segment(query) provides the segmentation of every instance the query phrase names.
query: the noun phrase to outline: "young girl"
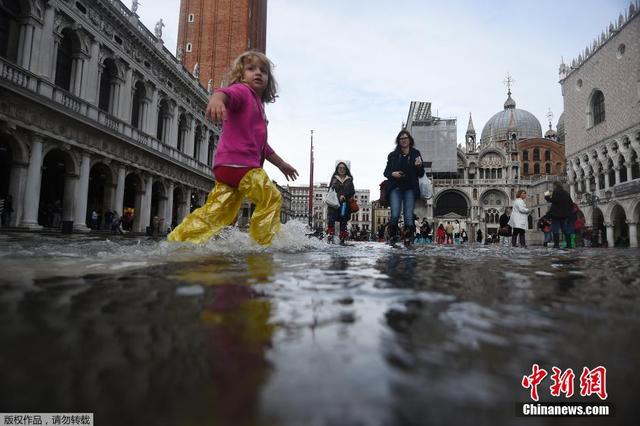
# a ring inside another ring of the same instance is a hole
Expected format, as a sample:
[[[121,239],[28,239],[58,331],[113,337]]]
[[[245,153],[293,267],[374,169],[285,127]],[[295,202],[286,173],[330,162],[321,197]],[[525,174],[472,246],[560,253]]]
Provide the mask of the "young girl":
[[[328,241],[332,243],[335,232],[335,222],[339,220],[340,228],[339,236],[340,240],[340,244],[344,245],[348,235],[347,228],[347,224],[351,214],[347,204],[346,214],[342,215],[342,204],[348,203],[349,199],[355,195],[355,191],[352,176],[346,163],[339,161],[331,179],[329,187],[334,189],[339,198],[340,206],[335,208],[328,207],[328,227],[327,231],[328,237]]]
[[[267,122],[263,103],[276,101],[276,83],[272,75],[272,62],[260,52],[249,51],[242,54],[234,61],[229,78],[231,85],[225,88],[217,89],[210,100],[205,116],[218,123],[222,121],[222,132],[215,158],[214,169],[216,183],[205,204],[188,215],[168,236],[168,241],[183,241],[195,243],[204,243],[226,226],[233,223],[244,197],[249,199],[257,206],[252,216],[249,231],[252,238],[261,245],[269,245],[280,227],[281,194],[262,168],[265,159],[279,168],[288,180],[295,180],[298,175],[296,169],[279,157],[267,142]]]

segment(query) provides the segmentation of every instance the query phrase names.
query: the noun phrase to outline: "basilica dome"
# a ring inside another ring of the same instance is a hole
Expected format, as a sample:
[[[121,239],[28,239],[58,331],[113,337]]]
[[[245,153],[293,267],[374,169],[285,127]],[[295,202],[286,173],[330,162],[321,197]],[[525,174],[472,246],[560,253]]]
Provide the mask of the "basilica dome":
[[[565,130],[564,115],[564,111],[560,116],[557,125],[557,134],[558,132],[557,140],[560,144],[565,142]]]
[[[517,139],[530,138],[538,138],[542,137],[542,132],[541,125],[535,116],[528,111],[516,108],[516,103],[511,97],[511,92],[509,92],[508,97],[504,104],[504,109],[490,118],[483,128],[480,141],[482,145],[488,143],[492,140],[497,141],[506,140],[509,133],[517,133]]]

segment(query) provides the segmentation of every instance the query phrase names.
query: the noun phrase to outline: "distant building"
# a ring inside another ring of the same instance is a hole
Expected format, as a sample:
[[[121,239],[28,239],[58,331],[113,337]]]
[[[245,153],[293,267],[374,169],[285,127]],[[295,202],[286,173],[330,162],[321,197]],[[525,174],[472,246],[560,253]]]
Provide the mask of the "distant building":
[[[509,90],[502,110],[492,116],[484,126],[478,143],[473,121],[470,115],[465,138],[465,145],[456,149],[455,123],[450,124],[454,132],[451,136],[445,126],[439,136],[443,148],[435,153],[433,158],[416,142],[425,162],[431,162],[431,170],[427,169],[434,185],[434,197],[427,202],[419,201],[414,214],[421,218],[425,217],[436,227],[441,223],[458,221],[467,232],[473,236],[479,228],[486,235],[497,233],[499,226],[498,218],[505,208],[511,206],[519,189],[525,189],[529,194],[528,205],[531,211],[529,218],[529,229],[534,230],[538,219],[548,211],[548,204],[540,194],[551,188],[553,181],[566,179],[564,175],[564,146],[558,142],[557,132],[548,131],[543,138],[540,122],[528,111],[516,108],[516,103],[512,97],[509,78]],[[416,103],[412,102],[409,121],[412,134],[421,133],[426,126],[416,126],[411,117],[416,115]],[[426,122],[431,113],[423,107],[418,122]],[[384,211],[376,211],[376,225],[385,221]],[[450,164],[444,168],[438,164]]]
[[[600,240],[606,240],[609,245],[638,247],[637,225],[640,220],[640,167],[638,157],[640,153],[640,2],[630,4],[629,9],[596,38],[579,56],[568,64],[561,63],[559,72],[564,102],[564,123],[569,182],[572,196],[579,202],[586,216],[587,225],[592,226]]]
[[[427,161],[431,162],[431,172],[438,174],[456,173],[456,166],[455,155],[457,147],[457,136],[456,119],[444,119],[433,116],[431,112],[431,103],[427,102],[423,102],[413,101],[411,102],[406,124],[406,128],[414,138],[415,146]]]

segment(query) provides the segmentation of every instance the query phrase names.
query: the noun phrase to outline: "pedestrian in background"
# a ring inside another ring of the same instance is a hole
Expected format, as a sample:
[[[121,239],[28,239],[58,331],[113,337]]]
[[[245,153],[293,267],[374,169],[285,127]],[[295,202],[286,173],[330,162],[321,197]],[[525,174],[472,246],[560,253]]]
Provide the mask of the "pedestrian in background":
[[[560,231],[564,234],[565,241],[570,241],[570,238],[568,226],[568,219],[571,213],[573,202],[570,195],[563,187],[561,182],[557,181],[553,183],[553,191],[549,196],[545,196],[546,200],[551,203],[549,210],[546,215],[550,217],[552,221],[552,228],[554,248],[560,248],[559,242],[560,240]]]
[[[512,228],[509,224],[512,208],[508,207],[507,206],[499,218],[499,227],[498,234],[501,238],[504,246],[508,246],[510,237],[512,236]]]
[[[523,190],[519,190],[516,194],[516,198],[514,201],[513,206],[508,224],[512,227],[512,246],[517,248],[517,239],[519,239],[519,243],[521,247],[526,248],[525,235],[525,231],[527,227],[529,210],[526,206],[525,201],[527,197],[527,193]]]
[[[328,221],[327,236],[328,242],[333,243],[335,232],[335,221],[339,222],[340,230],[339,234],[340,244],[344,245],[348,236],[347,225],[351,215],[349,208],[349,199],[355,195],[355,189],[352,176],[350,170],[345,162],[339,161],[330,180],[329,189],[333,189],[338,197],[340,205],[336,207],[327,206]]]

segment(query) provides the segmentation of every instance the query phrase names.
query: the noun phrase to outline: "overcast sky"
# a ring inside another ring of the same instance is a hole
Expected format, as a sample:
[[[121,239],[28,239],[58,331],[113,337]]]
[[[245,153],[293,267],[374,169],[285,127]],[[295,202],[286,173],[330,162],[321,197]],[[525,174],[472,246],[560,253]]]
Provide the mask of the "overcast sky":
[[[552,109],[554,129],[564,107],[558,79],[558,67],[562,56],[567,63],[578,56],[630,3],[621,0],[537,1],[513,1],[341,0],[268,0],[267,54],[276,65],[275,74],[280,88],[278,101],[267,106],[270,143],[279,155],[296,167],[301,174],[297,184],[308,184],[310,129],[314,129],[315,163],[315,182],[328,181],[337,159],[350,160],[356,188],[372,190],[372,199],[377,198],[387,155],[394,147],[394,139],[407,115],[410,101],[432,101],[432,112],[440,116],[457,118],[458,143],[463,143],[470,111],[478,137],[488,119],[503,108],[507,90],[503,82],[508,72],[515,81],[512,90],[518,108],[527,110],[539,118],[544,132],[548,127],[547,111]],[[180,0],[142,0],[138,13],[150,30],[162,16],[166,25],[163,34],[166,46],[175,53]],[[279,184],[287,181],[278,170],[268,164],[267,171]]]

